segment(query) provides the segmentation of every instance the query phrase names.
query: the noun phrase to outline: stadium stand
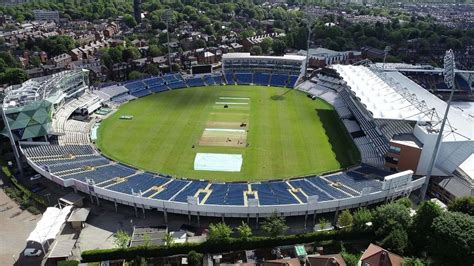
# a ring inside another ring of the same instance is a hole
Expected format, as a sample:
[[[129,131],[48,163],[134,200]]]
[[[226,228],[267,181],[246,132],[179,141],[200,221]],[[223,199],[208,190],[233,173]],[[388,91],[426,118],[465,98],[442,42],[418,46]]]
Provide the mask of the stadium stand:
[[[250,73],[236,72],[235,74],[234,72],[235,79],[237,83],[237,84],[242,85],[248,85],[252,83],[252,73]]]
[[[265,73],[255,72],[254,74],[253,83],[258,85],[267,86],[269,85],[271,74],[267,73]]]

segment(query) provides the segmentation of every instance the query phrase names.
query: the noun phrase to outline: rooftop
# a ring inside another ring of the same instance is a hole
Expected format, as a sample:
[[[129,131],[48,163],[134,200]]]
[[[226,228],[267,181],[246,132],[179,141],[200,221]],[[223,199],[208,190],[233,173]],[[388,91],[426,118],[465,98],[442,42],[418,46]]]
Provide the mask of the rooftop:
[[[295,55],[291,54],[286,54],[282,56],[262,56],[250,55],[250,53],[228,53],[223,55],[223,59],[243,58],[248,59],[270,59],[283,60],[287,60],[304,61],[306,58],[306,56]]]

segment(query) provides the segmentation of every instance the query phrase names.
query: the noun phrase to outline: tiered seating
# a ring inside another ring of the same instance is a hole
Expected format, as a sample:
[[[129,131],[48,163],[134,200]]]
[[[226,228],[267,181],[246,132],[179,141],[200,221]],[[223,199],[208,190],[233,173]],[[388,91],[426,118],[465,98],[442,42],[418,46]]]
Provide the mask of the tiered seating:
[[[227,72],[227,73],[225,74],[226,84],[230,85],[234,85],[235,83],[234,78],[234,74],[232,73]]]
[[[52,124],[53,130],[57,133],[61,134],[65,132],[65,124],[74,111],[88,102],[96,100],[99,97],[93,94],[86,93],[76,99],[74,99],[69,102],[64,104],[61,108],[57,110],[52,119]]]
[[[55,165],[53,160],[53,164],[49,164],[45,165],[47,170],[49,170],[50,173],[69,172],[73,169],[82,169],[88,167],[96,167],[109,164],[112,163],[107,159],[106,158],[99,156],[94,157],[96,158],[79,158],[70,162],[68,162],[56,163]]]
[[[85,122],[79,121],[71,119],[66,121],[65,128],[65,134],[58,137],[59,144],[63,145],[68,144],[89,144],[89,133],[94,122],[95,121]]]
[[[270,81],[271,74],[267,73],[255,72],[254,74],[253,83],[258,85],[267,86],[269,85]]]
[[[285,182],[280,181],[276,182],[266,182],[251,184],[252,190],[258,191],[259,205],[267,205],[290,204],[297,204],[298,200],[287,190],[291,188]]]
[[[300,179],[302,180],[294,180],[288,181],[294,188],[298,188],[302,190],[307,196],[313,196],[317,195],[318,197],[318,201],[326,201],[331,200],[334,198],[330,196],[327,193],[316,187],[305,179]],[[307,198],[302,199],[302,197],[299,198],[304,202],[307,202]]]
[[[186,187],[187,185],[191,183],[190,181],[186,181],[175,179],[174,180],[167,184],[163,190],[154,196],[152,198],[164,200],[169,200],[177,193],[182,189]]]
[[[237,72],[235,73],[234,73],[237,84],[247,85],[252,83],[252,73],[247,73]]]
[[[177,194],[172,198],[173,201],[182,202],[187,202],[188,195],[189,196],[193,196],[201,189],[205,188],[208,184],[208,182],[204,181],[192,181],[190,185],[189,185],[184,189]]]
[[[350,196],[344,193],[338,189],[332,186],[327,182],[320,177],[318,176],[313,176],[315,177],[311,177],[307,178],[308,181],[321,190],[325,191],[326,192],[332,197],[335,199],[340,199],[350,197]]]
[[[223,76],[219,75],[217,76],[212,76],[212,77],[217,85],[222,84],[224,84],[225,83],[223,79]]]
[[[470,87],[468,82],[458,74],[459,75],[455,75],[455,80],[457,84],[457,88],[464,91],[469,92],[471,91],[471,87]]]
[[[169,181],[169,179],[158,176],[148,173],[137,174],[129,177],[126,181],[118,183],[108,187],[111,190],[128,194],[144,192],[154,186],[159,186],[164,184]]]
[[[162,78],[158,77],[154,77],[147,79],[143,80],[143,83],[150,89],[157,86],[163,85],[165,82]]]
[[[243,191],[247,190],[247,185],[240,183],[227,183],[221,184],[215,183],[217,184],[212,184],[210,188],[212,191],[211,193],[205,202],[205,204],[216,205],[244,205]]]
[[[278,74],[272,74],[270,82],[270,85],[280,87],[285,87],[287,84],[288,79],[288,75]]]
[[[289,78],[288,84],[287,87],[292,88],[294,88],[299,77],[297,76],[291,75]]]
[[[111,99],[114,103],[118,104],[118,105],[135,99],[138,98],[134,96],[129,94],[124,94],[119,96],[118,96]]]
[[[143,90],[136,92],[132,93],[132,95],[138,98],[144,97],[149,95],[152,93],[148,90]]]
[[[131,95],[132,95],[139,98],[150,94],[150,93],[147,89],[145,84],[141,81],[134,81],[124,85],[129,91]]]
[[[203,78],[204,82],[208,85],[215,85],[216,83],[216,82],[212,76],[210,75],[205,75]]]
[[[158,85],[160,86],[155,86],[150,89],[152,92],[157,93],[165,91],[168,91],[169,89],[170,88],[166,85]]]
[[[193,77],[195,78],[190,78],[186,79],[186,82],[188,86],[192,87],[199,86],[203,86],[205,85],[204,80],[200,77]]]
[[[381,182],[375,179],[370,179],[366,178],[363,174],[358,173],[349,171],[350,172],[337,174],[324,177],[333,182],[339,182],[346,186],[351,188],[356,191],[361,192],[364,188],[369,187],[373,189],[374,190],[380,190],[382,185]]]
[[[27,156],[31,159],[50,158],[59,158],[71,156],[89,155],[96,154],[92,147],[89,145],[69,145],[65,146],[53,145],[39,145],[37,146],[24,146],[23,150]]]
[[[67,179],[71,178],[85,182],[86,182],[86,179],[92,179],[95,183],[99,183],[118,177],[126,177],[135,173],[136,172],[134,169],[118,164],[114,164],[96,168],[91,171],[85,171],[77,173],[64,175],[59,175],[62,179]]]

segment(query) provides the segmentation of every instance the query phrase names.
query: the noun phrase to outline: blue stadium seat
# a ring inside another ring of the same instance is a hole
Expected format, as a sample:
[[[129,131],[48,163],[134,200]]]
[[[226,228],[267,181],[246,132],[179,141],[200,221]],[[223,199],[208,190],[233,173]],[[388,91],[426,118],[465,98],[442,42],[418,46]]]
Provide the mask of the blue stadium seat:
[[[280,87],[285,87],[288,80],[288,75],[278,74],[272,74],[271,78],[270,85]]]
[[[154,198],[156,199],[167,200],[171,199],[173,196],[190,183],[190,181],[186,181],[174,179],[174,180],[166,185],[165,189],[153,197]]]
[[[135,82],[128,83],[124,85],[132,94],[135,92],[142,91],[140,90],[145,90],[146,88],[145,84],[141,81],[133,81]]]
[[[225,74],[226,82],[229,85],[233,85],[235,84],[234,77],[233,73],[227,73]]]
[[[208,184],[208,182],[202,181],[191,181],[193,182],[184,189],[173,197],[172,199],[173,201],[182,202],[187,202],[187,197],[190,196],[194,196],[197,192],[200,188],[201,189],[205,188]]]
[[[250,73],[242,73],[238,72],[240,73],[235,73],[235,78],[237,82],[237,84],[247,85],[252,83],[252,74]]]
[[[215,85],[216,83],[216,82],[212,76],[208,75],[207,75],[203,77],[204,80],[207,85]]]
[[[183,81],[185,80],[177,80],[167,84],[169,88],[174,89],[178,89],[187,87],[185,82]]]
[[[150,89],[151,91],[156,93],[166,91],[170,90],[169,89],[167,85],[158,85],[160,86],[156,86],[150,87]]]
[[[203,82],[205,81],[200,77],[196,77],[194,78],[190,78],[186,80],[187,85],[191,87],[202,86],[207,85]]]
[[[269,85],[270,81],[271,74],[267,73],[256,72],[254,75],[253,83],[258,85],[267,86]]]
[[[148,173],[144,173],[140,174],[134,175],[130,177],[124,182],[119,183],[106,188],[111,190],[128,194],[132,194],[132,192],[137,193],[141,192],[143,193],[152,187],[161,185],[169,181],[169,179],[161,177]]]
[[[223,78],[220,74],[219,76],[214,76],[212,77],[217,85],[223,84],[224,83]]]
[[[336,199],[348,198],[350,196],[331,186],[329,183],[322,179],[318,176],[313,176],[315,177],[311,177],[307,178],[308,181],[321,190],[325,191],[326,192],[331,196]]]
[[[292,88],[294,88],[298,79],[298,76],[291,75],[289,78],[288,84],[287,87]]]
[[[132,95],[138,98],[150,95],[152,93],[148,90],[142,90],[140,91],[139,91],[131,93],[131,95]]]
[[[333,200],[333,197],[331,197],[326,193],[320,189],[315,186],[311,183],[305,179],[300,179],[302,180],[292,180],[288,182],[295,188],[298,188],[302,190],[305,194],[309,196],[313,196],[317,195],[318,197],[318,201],[324,201]],[[307,202],[306,198],[303,202]]]

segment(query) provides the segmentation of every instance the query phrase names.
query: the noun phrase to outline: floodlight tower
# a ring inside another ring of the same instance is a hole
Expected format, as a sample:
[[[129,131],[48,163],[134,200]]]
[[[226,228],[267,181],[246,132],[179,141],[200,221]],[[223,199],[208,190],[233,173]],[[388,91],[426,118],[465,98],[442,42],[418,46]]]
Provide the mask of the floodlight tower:
[[[170,73],[172,73],[171,56],[170,40],[169,33],[169,23],[171,22],[173,15],[173,11],[169,9],[168,9],[166,10],[165,10],[161,18],[162,21],[166,23],[167,35],[168,56],[169,70]]]
[[[386,46],[384,50],[383,66],[383,68],[385,68],[386,58],[388,54],[391,50],[391,47],[390,46]]]
[[[441,141],[442,140],[443,132],[448,115],[453,95],[455,88],[455,81],[454,83],[455,75],[455,64],[454,55],[452,50],[447,50],[444,59],[444,81],[447,86],[451,89],[445,112],[437,138],[433,152],[427,172],[425,183],[423,185],[420,195],[421,201],[425,198],[429,183],[432,173],[435,162],[438,154]]]
[[[307,40],[306,54],[305,69],[304,71],[305,79],[308,75],[309,61],[310,57],[309,54],[311,39],[312,27],[314,20],[309,14],[307,14],[305,19],[307,24],[308,35]]]

